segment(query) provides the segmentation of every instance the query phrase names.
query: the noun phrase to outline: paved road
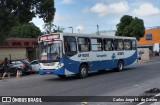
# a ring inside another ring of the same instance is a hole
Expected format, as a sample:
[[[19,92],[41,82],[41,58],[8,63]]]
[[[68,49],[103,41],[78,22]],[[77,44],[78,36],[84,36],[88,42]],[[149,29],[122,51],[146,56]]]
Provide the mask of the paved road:
[[[155,61],[157,62],[142,63],[126,68],[124,71],[120,72],[107,71],[103,73],[91,73],[88,78],[82,79],[78,79],[77,77],[73,76],[68,77],[64,79],[61,79],[56,76],[52,75],[48,75],[43,76],[39,75],[38,74],[25,76],[19,79],[15,78],[3,80],[0,80],[0,95],[3,96],[135,96],[144,95],[144,91],[154,88],[160,88],[160,61]],[[38,103],[33,105],[64,105],[62,104],[69,105],[81,105],[81,103],[79,102],[70,102],[66,103]],[[119,102],[113,103],[114,102],[108,103],[96,103],[91,102],[87,104],[90,105],[121,105],[119,104],[132,105],[137,103],[117,103]],[[1,104],[8,105],[12,104],[17,105],[30,105],[30,103],[0,103]]]

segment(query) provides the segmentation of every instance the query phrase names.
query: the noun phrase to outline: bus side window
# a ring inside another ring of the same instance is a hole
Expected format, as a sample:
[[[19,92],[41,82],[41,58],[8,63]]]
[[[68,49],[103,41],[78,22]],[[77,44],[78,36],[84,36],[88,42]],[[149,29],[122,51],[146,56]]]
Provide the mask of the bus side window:
[[[102,39],[100,38],[91,38],[91,47],[92,51],[102,51],[103,50],[102,43]]]
[[[78,38],[78,45],[79,51],[85,52],[90,51],[90,43],[89,38]]]
[[[64,48],[66,55],[71,56],[75,55],[77,52],[76,39],[75,37],[64,37]]]
[[[131,40],[127,40],[129,39],[125,40],[124,41],[124,49],[127,50],[131,50],[132,48],[131,44]]]
[[[104,47],[106,51],[112,51],[114,48],[113,44],[113,40],[111,39],[104,39]]]
[[[115,50],[116,50],[120,51],[124,49],[124,44],[122,39],[115,39],[114,42],[114,46]]]

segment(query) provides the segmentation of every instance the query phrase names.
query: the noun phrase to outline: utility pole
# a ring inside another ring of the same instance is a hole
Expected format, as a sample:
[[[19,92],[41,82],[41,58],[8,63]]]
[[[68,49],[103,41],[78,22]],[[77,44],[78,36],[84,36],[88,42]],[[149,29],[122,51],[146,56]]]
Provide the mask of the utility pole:
[[[72,29],[72,34],[73,32],[73,27],[67,27]]]
[[[97,35],[99,35],[99,26],[97,24]]]

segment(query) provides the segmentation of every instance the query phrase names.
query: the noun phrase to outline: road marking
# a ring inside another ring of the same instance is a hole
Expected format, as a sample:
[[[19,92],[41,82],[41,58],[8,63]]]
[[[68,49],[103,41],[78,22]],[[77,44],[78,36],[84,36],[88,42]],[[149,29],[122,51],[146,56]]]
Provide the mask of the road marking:
[[[140,102],[142,103],[138,103],[137,105],[141,105],[145,103],[146,102]],[[154,96],[155,97],[160,96],[160,93]]]
[[[141,105],[145,103],[146,102],[142,102],[136,105]]]
[[[87,105],[89,103],[87,102],[81,102],[82,105]]]
[[[138,87],[140,85],[135,85],[133,86]]]

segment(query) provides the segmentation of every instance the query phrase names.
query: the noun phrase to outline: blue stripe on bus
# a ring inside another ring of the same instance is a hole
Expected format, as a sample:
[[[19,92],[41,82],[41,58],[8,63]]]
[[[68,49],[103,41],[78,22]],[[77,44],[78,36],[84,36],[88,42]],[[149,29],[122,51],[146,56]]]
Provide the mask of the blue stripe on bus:
[[[108,60],[96,61],[84,62],[87,63],[89,66],[89,70],[91,71],[95,71],[103,69],[109,69],[116,68],[118,63],[118,60],[120,59],[115,59],[113,60]],[[81,62],[77,61],[74,61],[70,59],[65,59],[64,65],[65,64],[66,64],[65,67],[66,69],[72,72],[77,73],[78,73]],[[122,58],[122,59],[124,62],[124,66],[127,66],[133,64],[137,59],[137,51],[135,51],[135,53],[131,56],[127,58]]]
[[[60,75],[64,75],[65,73],[65,69],[76,74],[79,72],[79,68],[82,62],[76,61],[74,61],[68,58],[63,54],[63,56],[60,62],[60,63],[64,63],[65,64],[64,67],[60,68],[61,69],[51,70],[41,70],[40,68],[39,73],[39,74],[43,75],[44,74],[50,73],[51,74]],[[96,61],[84,62],[87,63],[89,66],[89,70],[91,71],[95,71],[105,69],[109,69],[116,68],[117,66],[118,60],[120,59],[115,59],[113,60],[108,60]],[[122,59],[124,62],[124,66],[127,66],[133,64],[137,59],[137,51],[135,51],[135,53],[131,56],[127,58],[122,58]]]

